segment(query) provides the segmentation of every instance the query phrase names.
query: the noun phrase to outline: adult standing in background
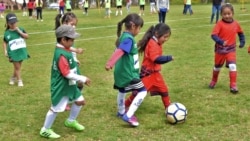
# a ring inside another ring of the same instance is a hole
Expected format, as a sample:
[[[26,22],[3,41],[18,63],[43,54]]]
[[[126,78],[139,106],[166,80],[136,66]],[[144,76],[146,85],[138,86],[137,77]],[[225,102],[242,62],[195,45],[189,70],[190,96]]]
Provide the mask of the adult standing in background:
[[[222,0],[213,0],[212,5],[212,12],[210,24],[211,23],[212,25],[213,21],[215,15],[216,13],[216,24],[217,22],[218,21],[220,12]]]
[[[65,3],[66,10],[67,12],[71,12],[72,9],[71,4],[71,0],[66,0],[66,5]]]
[[[42,14],[43,1],[41,0],[36,0],[36,4],[35,2],[36,6],[36,11],[37,17],[37,21],[38,23],[40,17],[40,21],[43,21]]]
[[[32,15],[34,7],[34,1],[33,0],[29,0],[27,5],[29,14],[29,18],[32,19]]]
[[[170,2],[169,0],[156,0],[156,5],[158,12],[159,19],[159,23],[165,23],[165,20],[166,14],[169,10],[169,6]]]

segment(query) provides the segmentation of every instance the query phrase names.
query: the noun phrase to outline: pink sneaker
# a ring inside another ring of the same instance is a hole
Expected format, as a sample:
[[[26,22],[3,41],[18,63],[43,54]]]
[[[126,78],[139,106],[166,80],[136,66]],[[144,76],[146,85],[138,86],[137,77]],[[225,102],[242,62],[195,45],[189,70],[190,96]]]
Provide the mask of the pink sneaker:
[[[137,119],[134,115],[131,117],[129,119],[125,113],[122,118],[125,122],[129,123],[130,125],[135,127],[139,126],[139,123]]]

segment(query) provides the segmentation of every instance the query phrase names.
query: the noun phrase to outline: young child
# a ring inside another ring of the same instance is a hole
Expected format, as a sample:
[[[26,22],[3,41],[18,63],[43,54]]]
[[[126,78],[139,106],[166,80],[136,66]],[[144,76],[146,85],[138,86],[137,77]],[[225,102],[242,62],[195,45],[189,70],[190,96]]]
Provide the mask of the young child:
[[[88,0],[85,0],[83,3],[84,14],[88,16],[88,10],[89,4]]]
[[[116,42],[116,49],[106,64],[105,68],[107,71],[111,69],[115,66],[114,73],[114,89],[118,89],[118,94],[117,101],[118,111],[117,116],[122,118],[126,122],[135,127],[139,125],[139,123],[134,115],[136,111],[141,104],[147,93],[145,88],[139,76],[139,65],[138,50],[136,45],[135,36],[139,33],[140,29],[143,25],[143,19],[137,14],[128,14],[125,18],[118,23],[117,34],[118,38]],[[125,97],[127,92],[133,91],[134,90],[138,91],[138,93],[132,102],[130,106],[126,112],[125,110]],[[125,31],[121,34],[123,23],[125,26]]]
[[[27,16],[27,5],[26,0],[23,0],[22,8],[23,14],[23,16]]]
[[[66,0],[66,5],[65,3],[66,10],[67,12],[71,12],[72,9],[71,4],[71,0]]]
[[[140,75],[141,79],[147,90],[151,95],[152,96],[160,95],[164,106],[164,111],[170,104],[170,99],[167,85],[164,81],[162,74],[160,73],[161,69],[161,65],[169,62],[173,60],[173,57],[170,55],[162,55],[163,53],[163,44],[170,38],[171,32],[170,27],[164,23],[160,23],[155,26],[151,26],[140,41],[139,41],[138,45],[139,49],[139,52],[144,54]],[[126,107],[129,107],[130,105],[137,93],[135,90],[126,101],[125,103]]]
[[[139,0],[139,7],[140,5],[139,9],[140,8],[139,14],[140,16],[144,15],[145,4],[145,0]]]
[[[73,128],[78,131],[81,131],[85,129],[85,127],[77,122],[76,119],[81,109],[84,104],[84,98],[81,93],[79,89],[77,88],[77,84],[80,83],[88,85],[90,84],[90,79],[87,77],[76,73],[77,65],[75,61],[70,61],[74,59],[73,58],[72,54],[68,49],[74,44],[74,39],[80,35],[76,33],[73,27],[69,25],[61,25],[56,31],[57,44],[55,49],[54,56],[51,69],[52,69],[51,74],[51,98],[52,104],[47,114],[45,119],[44,124],[40,131],[40,136],[48,138],[58,138],[61,136],[54,132],[51,128],[54,122],[58,112],[63,112],[66,106],[69,101],[73,101],[69,117],[63,124],[67,127]]]
[[[34,6],[34,1],[33,0],[29,0],[27,5],[29,14],[29,18],[32,19],[32,17]]]
[[[190,0],[184,0],[186,1],[185,6],[184,15],[188,14],[187,13],[188,10],[189,12],[189,14],[192,15],[193,13],[192,6],[191,8],[192,1]]]
[[[105,0],[105,17],[103,18],[110,18],[110,14],[111,12],[110,8],[111,4],[110,2],[112,1],[109,0]]]
[[[119,11],[121,16],[122,14],[122,0],[116,0],[116,8],[117,6],[116,12],[116,16],[118,16]]]
[[[156,2],[155,0],[150,0],[150,13],[152,14],[156,13],[156,8],[155,10]]]
[[[0,17],[3,18],[4,18],[4,13],[6,6],[4,2],[2,1],[0,1]]]
[[[10,79],[9,84],[14,86],[16,79],[18,83],[19,88],[20,87],[24,86],[23,83],[21,76],[21,68],[23,60],[28,59],[29,57],[26,46],[25,38],[26,40],[28,37],[28,35],[22,27],[18,27],[17,24],[18,21],[16,15],[13,13],[8,13],[6,16],[6,27],[7,27],[4,33],[3,46],[5,54],[9,59],[10,62],[13,63],[14,71],[12,76]]]
[[[57,29],[62,24],[69,25],[73,27],[74,28],[76,27],[78,19],[77,18],[75,14],[71,12],[69,12],[65,13],[62,17],[62,14],[58,14],[55,19],[55,29]],[[70,51],[71,51],[75,62],[78,64],[77,67],[77,74],[81,75],[79,67],[80,63],[81,62],[77,59],[77,55],[76,53],[80,54],[83,53],[83,49],[79,48],[75,48],[74,43],[72,47],[70,47]],[[65,110],[70,110],[70,106],[68,104]],[[83,89],[82,85],[80,85],[77,87],[81,90]]]
[[[159,21],[159,23],[165,23],[165,21],[166,15],[170,8],[169,4],[170,6],[170,0],[156,0],[156,5],[158,13]]]
[[[243,48],[245,44],[245,37],[240,25],[237,21],[233,19],[234,11],[233,7],[231,4],[227,3],[221,7],[221,12],[222,20],[218,21],[213,30],[211,36],[212,38],[215,42],[215,50],[214,65],[212,79],[209,85],[209,86],[212,90],[215,86],[217,82],[219,73],[221,68],[226,61],[226,67],[230,68],[229,69],[230,87],[230,92],[234,94],[238,93],[238,90],[236,80],[237,76],[236,61],[236,35],[238,34],[240,42],[239,47]]]
[[[60,14],[64,15],[64,10],[65,4],[64,0],[59,0],[59,14]]]
[[[132,2],[132,0],[126,0],[126,5],[127,13],[130,13],[130,9]]]

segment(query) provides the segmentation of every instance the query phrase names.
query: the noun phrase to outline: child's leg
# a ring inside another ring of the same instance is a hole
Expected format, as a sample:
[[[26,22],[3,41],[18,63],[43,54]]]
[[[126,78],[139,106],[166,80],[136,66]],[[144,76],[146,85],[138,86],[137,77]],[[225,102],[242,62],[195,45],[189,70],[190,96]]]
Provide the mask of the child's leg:
[[[125,106],[126,108],[129,107],[136,96],[138,92],[136,91],[132,91],[131,95],[127,98],[125,102]]]
[[[164,93],[162,93],[161,97],[165,110],[171,103],[170,98],[168,92]]]
[[[209,86],[212,90],[214,88],[218,80],[219,72],[220,72],[220,68],[218,67],[215,67],[213,68],[212,79],[210,83]]]
[[[52,110],[49,110],[46,115],[43,127],[45,129],[51,129],[52,126],[54,122],[57,115],[57,112],[53,112]]]
[[[125,106],[124,102],[125,104],[125,99],[126,93],[120,92],[119,90],[117,97],[117,101],[118,111],[117,116],[123,115],[125,112]]]
[[[229,64],[229,68],[230,72],[229,71],[230,83],[230,91],[233,93],[237,93],[238,91],[236,79],[237,79],[237,73],[236,64]]]
[[[78,116],[80,112],[83,105],[85,105],[85,102],[83,96],[81,95],[80,97],[76,99],[74,103],[72,103],[72,104],[69,117],[68,118],[64,123],[66,127],[68,127],[76,129],[77,131],[81,131],[85,129],[85,127],[77,122],[76,119]]]
[[[17,80],[21,80],[21,67],[22,61],[18,62],[13,62],[14,67],[14,71],[13,76],[16,77]]]

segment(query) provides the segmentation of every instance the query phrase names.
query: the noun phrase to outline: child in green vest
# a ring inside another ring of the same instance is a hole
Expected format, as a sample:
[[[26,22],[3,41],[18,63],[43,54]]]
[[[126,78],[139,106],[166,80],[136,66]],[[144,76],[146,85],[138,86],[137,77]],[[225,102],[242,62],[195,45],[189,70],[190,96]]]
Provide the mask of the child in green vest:
[[[18,21],[16,15],[13,13],[8,13],[6,16],[6,29],[4,33],[3,46],[5,52],[5,56],[7,56],[8,57],[10,62],[13,63],[14,70],[13,73],[12,77],[10,79],[9,83],[10,85],[14,85],[16,81],[18,82],[18,86],[21,87],[23,86],[23,82],[21,78],[21,68],[23,60],[28,59],[29,57],[26,46],[25,38],[26,40],[28,37],[28,35],[22,27],[18,27],[17,24]]]
[[[84,125],[79,124],[76,119],[81,110],[81,109],[84,104],[84,99],[80,91],[77,87],[78,83],[87,84],[85,85],[90,85],[90,79],[85,76],[77,74],[77,64],[74,60],[70,48],[73,44],[75,38],[79,37],[79,34],[75,32],[74,28],[70,25],[62,25],[56,29],[56,34],[57,42],[54,54],[51,70],[51,98],[52,104],[47,113],[45,119],[44,124],[40,131],[40,136],[48,138],[59,138],[60,136],[51,129],[56,117],[58,112],[64,112],[65,108],[69,101],[73,101],[69,117],[65,120],[64,125],[67,127],[72,128],[78,131],[81,131],[85,129]]]
[[[88,10],[89,4],[88,0],[85,0],[83,4],[84,14],[88,16]]]
[[[139,0],[140,11],[139,14],[140,16],[144,15],[145,4],[145,0]]]
[[[116,12],[116,16],[118,16],[118,13],[119,11],[121,16],[122,14],[122,0],[116,0],[116,8],[117,6]]]
[[[108,0],[105,0],[105,17],[103,18],[110,18],[110,9],[111,3],[110,2],[112,1]]]
[[[143,25],[143,19],[137,14],[129,14],[122,20],[118,23],[117,32],[116,50],[106,64],[105,68],[107,71],[112,69],[114,66],[114,89],[118,89],[117,103],[118,109],[117,116],[121,118],[132,126],[137,127],[139,123],[134,115],[136,111],[139,107],[143,101],[147,93],[146,89],[139,76],[139,58],[137,45],[134,37],[138,34],[140,30]],[[134,90],[138,91],[138,93],[132,102],[127,111],[125,109],[125,99],[126,93]],[[125,31],[121,34],[123,23],[125,26]]]

